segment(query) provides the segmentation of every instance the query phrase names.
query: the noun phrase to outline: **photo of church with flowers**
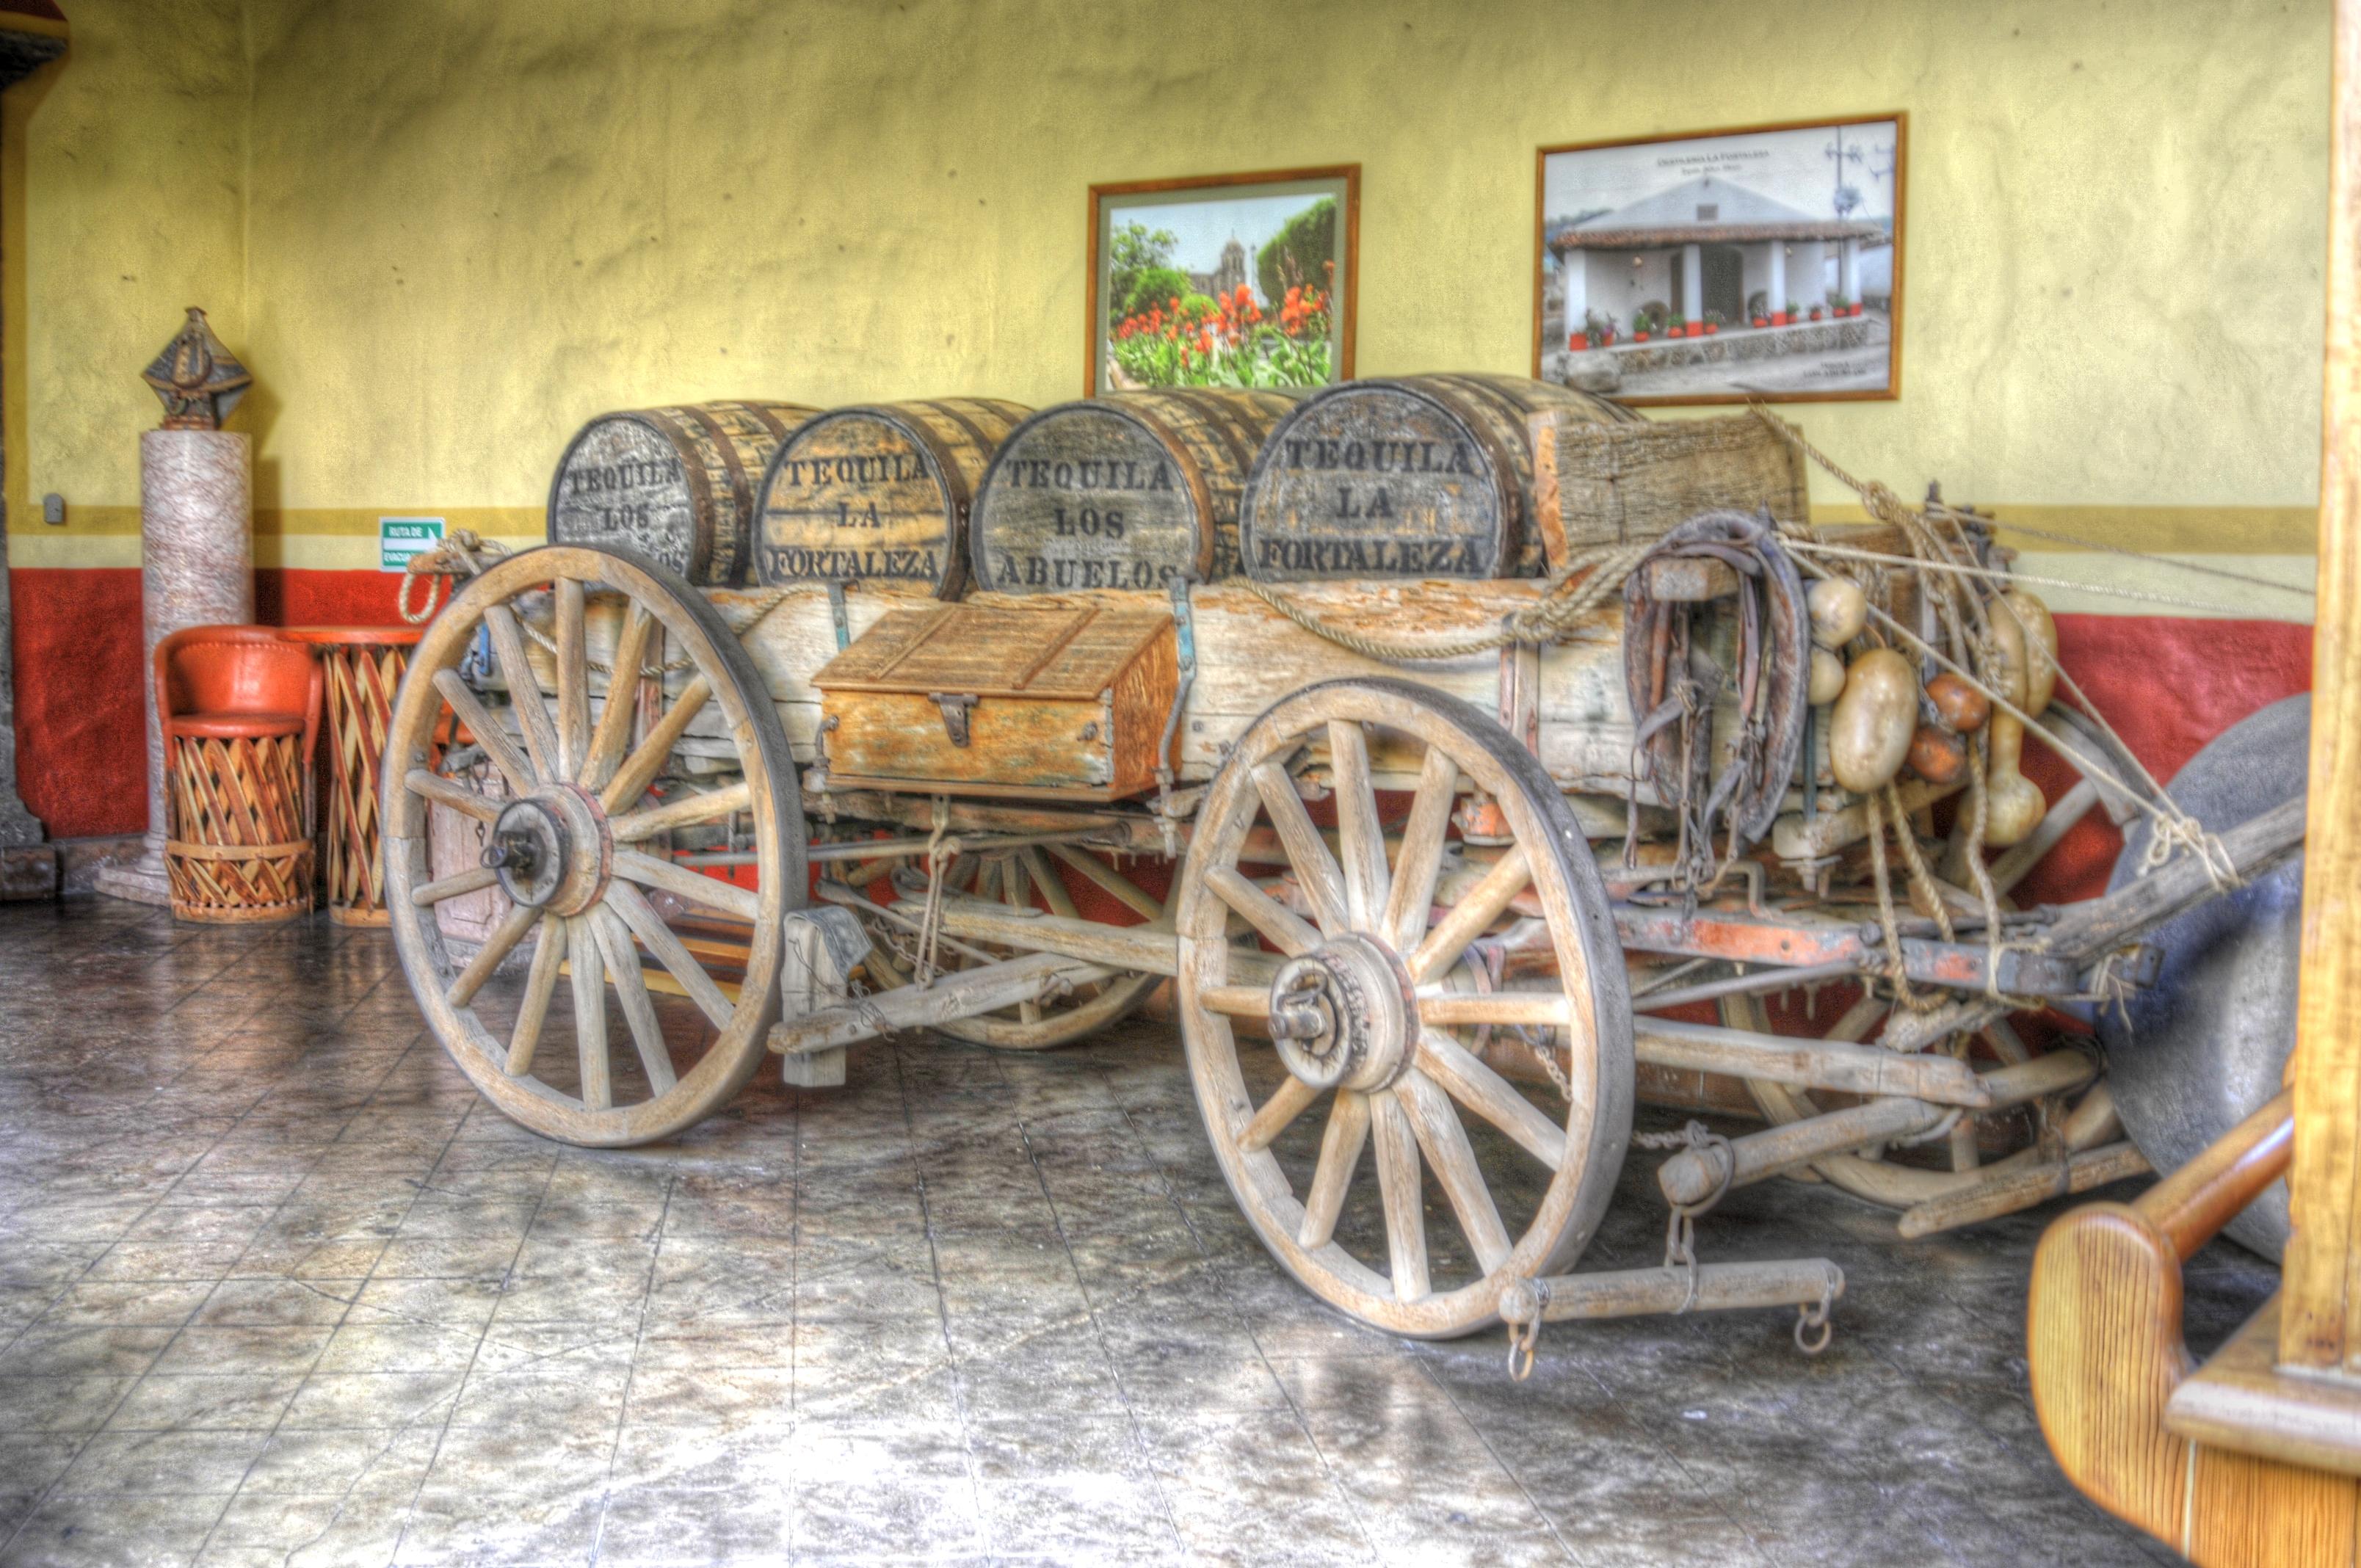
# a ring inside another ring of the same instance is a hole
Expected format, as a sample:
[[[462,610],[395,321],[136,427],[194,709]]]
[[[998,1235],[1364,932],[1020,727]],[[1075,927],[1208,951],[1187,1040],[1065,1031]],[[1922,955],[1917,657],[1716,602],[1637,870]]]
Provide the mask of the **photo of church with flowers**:
[[[1170,387],[1293,388],[1323,386],[1349,375],[1350,347],[1342,303],[1350,286],[1350,192],[1347,179],[1325,178],[1253,185],[1233,183],[1122,194],[1105,186],[1093,192],[1098,236],[1093,313],[1093,392]]]

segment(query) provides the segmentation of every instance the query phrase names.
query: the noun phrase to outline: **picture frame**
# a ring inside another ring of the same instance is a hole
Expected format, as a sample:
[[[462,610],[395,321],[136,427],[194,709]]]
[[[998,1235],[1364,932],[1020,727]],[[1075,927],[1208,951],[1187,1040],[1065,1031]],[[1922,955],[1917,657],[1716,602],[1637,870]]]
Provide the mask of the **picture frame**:
[[[1901,394],[1908,115],[1896,111],[1541,147],[1535,159],[1532,375],[1643,406],[1894,400]]]
[[[1360,165],[1356,163],[1093,185],[1090,188],[1083,395],[1167,385],[1313,387],[1352,378],[1356,316]],[[1324,344],[1325,367],[1315,362]]]

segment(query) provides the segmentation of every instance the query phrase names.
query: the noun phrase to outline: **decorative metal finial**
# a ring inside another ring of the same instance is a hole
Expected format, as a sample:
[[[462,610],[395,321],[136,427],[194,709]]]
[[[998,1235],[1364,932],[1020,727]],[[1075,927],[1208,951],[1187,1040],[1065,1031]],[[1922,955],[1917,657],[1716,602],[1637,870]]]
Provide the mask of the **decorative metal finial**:
[[[201,308],[189,307],[183,327],[142,374],[164,404],[163,429],[217,430],[251,383],[252,376],[230,350],[214,334]]]

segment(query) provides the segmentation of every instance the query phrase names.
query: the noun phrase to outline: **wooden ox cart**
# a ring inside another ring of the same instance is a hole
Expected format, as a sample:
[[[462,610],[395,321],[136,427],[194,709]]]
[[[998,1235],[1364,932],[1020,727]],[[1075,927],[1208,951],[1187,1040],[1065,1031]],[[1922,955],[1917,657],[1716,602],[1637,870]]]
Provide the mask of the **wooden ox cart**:
[[[427,631],[398,697],[384,772],[387,884],[401,961],[436,1037],[501,1111],[551,1138],[605,1146],[661,1140],[715,1113],[773,1055],[794,1083],[840,1083],[848,1046],[917,1028],[1011,1049],[1060,1046],[1124,1016],[1168,981],[1207,1135],[1239,1205],[1277,1258],[1323,1300],[1389,1332],[1447,1337],[1506,1321],[1527,1354],[1542,1321],[1708,1308],[1792,1307],[1820,1332],[1844,1277],[1829,1261],[1697,1263],[1689,1227],[1729,1187],[1784,1173],[1817,1178],[1899,1211],[1905,1235],[1945,1229],[2140,1171],[2084,1040],[2015,1022],[2140,981],[2139,933],[2297,847],[2301,802],[2213,837],[2178,828],[2184,850],[2099,903],[2019,912],[2008,887],[2093,804],[2168,821],[2152,784],[2087,721],[2039,707],[1992,653],[1990,541],[1969,514],[1942,513],[1943,563],[1900,525],[1835,533],[1727,515],[1541,580],[1199,585],[1180,591],[937,601],[829,588],[702,589],[631,554],[565,544],[478,564]],[[2001,710],[1966,748],[1971,777],[1839,787],[1845,712],[1812,692],[1804,572],[1864,583],[1870,624],[1839,641],[1898,649],[1919,674],[1955,662]],[[1576,1273],[1631,1146],[1635,1098],[1753,1117],[1762,1130],[1724,1138],[1692,1124],[1657,1172],[1672,1217],[1664,1267]],[[2006,723],[2037,723],[2089,776],[1988,866],[1973,826],[2004,815]],[[1948,796],[1964,802],[1948,871],[1926,815]]]

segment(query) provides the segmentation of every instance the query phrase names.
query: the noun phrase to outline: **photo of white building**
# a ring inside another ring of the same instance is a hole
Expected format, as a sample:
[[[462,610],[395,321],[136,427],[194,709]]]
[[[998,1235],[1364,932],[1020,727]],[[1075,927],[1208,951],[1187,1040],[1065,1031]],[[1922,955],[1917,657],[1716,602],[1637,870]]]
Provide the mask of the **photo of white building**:
[[[1635,400],[1702,401],[1892,395],[1903,137],[1899,118],[1543,151],[1536,374]]]

